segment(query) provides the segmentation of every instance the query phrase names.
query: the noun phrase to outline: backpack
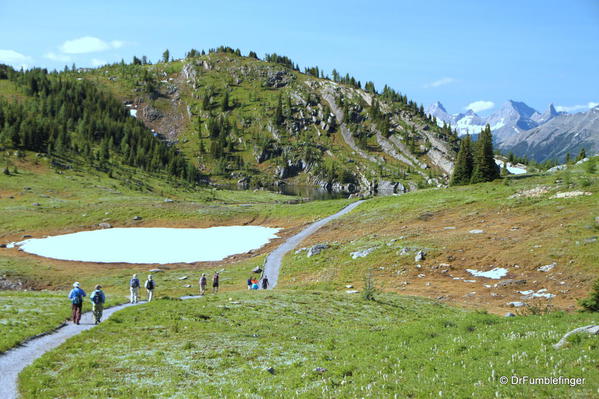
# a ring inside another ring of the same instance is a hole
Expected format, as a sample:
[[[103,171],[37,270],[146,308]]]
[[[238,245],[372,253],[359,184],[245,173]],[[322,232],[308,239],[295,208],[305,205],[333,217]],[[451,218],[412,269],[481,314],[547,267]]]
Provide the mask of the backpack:
[[[130,287],[134,288],[138,288],[140,284],[138,279],[134,278],[133,277],[130,281]]]
[[[72,298],[72,303],[76,305],[78,305],[82,304],[82,295],[79,293],[78,292],[74,298]]]
[[[92,303],[93,302],[95,304],[100,304],[102,300],[102,299],[101,295],[99,291],[97,291],[93,293]]]
[[[152,280],[148,280],[146,283],[146,288],[149,290],[153,290],[154,288],[154,281]]]

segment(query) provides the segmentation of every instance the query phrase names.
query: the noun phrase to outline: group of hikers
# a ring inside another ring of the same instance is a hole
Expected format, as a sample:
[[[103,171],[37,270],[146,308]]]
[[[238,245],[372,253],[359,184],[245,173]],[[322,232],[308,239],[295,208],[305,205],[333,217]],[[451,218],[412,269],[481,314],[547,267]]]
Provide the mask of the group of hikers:
[[[81,317],[83,304],[83,299],[86,295],[85,291],[81,288],[79,282],[75,282],[68,296],[72,305],[72,321],[79,326]],[[90,296],[95,324],[99,324],[102,317],[106,297],[102,289],[101,285],[96,285],[94,290]],[[137,276],[137,274],[133,274],[129,282],[130,292],[130,303],[134,304],[138,303],[139,297],[140,281]],[[268,278],[264,276],[260,279],[251,276],[247,281],[248,289],[255,290],[262,288],[266,290],[269,286]],[[149,303],[152,299],[156,284],[151,274],[148,276],[144,286],[147,292],[147,300]],[[205,296],[208,280],[206,273],[203,272],[199,280],[200,296]],[[215,272],[212,278],[212,293],[218,293],[219,285],[219,273]]]
[[[269,286],[269,282],[267,276],[263,276],[260,280],[252,276],[250,276],[247,281],[248,290],[257,290],[261,288],[262,289],[266,290]]]

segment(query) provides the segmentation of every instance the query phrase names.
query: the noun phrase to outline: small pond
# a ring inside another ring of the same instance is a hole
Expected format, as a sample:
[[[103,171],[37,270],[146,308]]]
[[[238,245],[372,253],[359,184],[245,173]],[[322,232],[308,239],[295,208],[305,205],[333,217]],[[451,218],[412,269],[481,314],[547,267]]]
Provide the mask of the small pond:
[[[50,258],[64,260],[107,263],[137,263],[150,264],[189,263],[201,261],[219,261],[231,255],[243,253],[260,248],[277,236],[276,233],[281,229],[257,226],[223,226],[207,228],[115,228],[80,232],[37,239],[30,239],[14,244],[28,253]]]

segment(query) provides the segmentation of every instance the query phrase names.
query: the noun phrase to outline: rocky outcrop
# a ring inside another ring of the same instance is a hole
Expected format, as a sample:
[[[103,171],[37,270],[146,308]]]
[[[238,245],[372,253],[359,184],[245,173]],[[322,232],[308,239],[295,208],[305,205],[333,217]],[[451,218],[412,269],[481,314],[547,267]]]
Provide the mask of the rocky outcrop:
[[[361,157],[375,163],[382,163],[381,159],[370,155],[358,147],[349,129],[344,121],[345,117],[342,109],[337,105],[334,92],[331,88],[332,87],[326,86],[321,93],[323,98],[328,104],[340,125],[342,136],[347,145]]]

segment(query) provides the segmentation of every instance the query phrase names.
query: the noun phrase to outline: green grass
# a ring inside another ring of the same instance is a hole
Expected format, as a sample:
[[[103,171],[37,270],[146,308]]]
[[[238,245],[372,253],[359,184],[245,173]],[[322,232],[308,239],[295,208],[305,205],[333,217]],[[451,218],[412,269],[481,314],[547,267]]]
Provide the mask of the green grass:
[[[0,291],[0,353],[5,351],[33,336],[55,329],[70,316],[70,307],[66,292],[34,292]]]
[[[414,252],[409,256],[398,256],[400,247],[426,248],[429,261],[422,264],[431,265],[447,262],[447,255],[455,255],[457,264],[467,266],[469,262],[485,260],[491,265],[523,265],[531,268],[555,262],[559,265],[568,265],[564,272],[576,272],[591,276],[597,272],[598,246],[584,241],[598,234],[599,226],[595,221],[599,191],[599,175],[585,173],[582,165],[561,173],[514,178],[506,186],[501,180],[490,183],[444,189],[427,189],[399,196],[375,197],[362,204],[352,212],[329,224],[304,242],[302,247],[324,242],[330,243],[330,247],[319,255],[307,258],[305,252],[297,254],[291,252],[285,257],[280,282],[283,286],[291,288],[301,284],[313,289],[341,289],[345,284],[359,282],[369,269],[375,269],[381,283],[395,289],[398,274],[414,267]],[[510,198],[513,194],[539,186],[549,186],[549,192],[537,198]],[[567,199],[551,198],[555,193],[568,191],[585,191],[593,194]],[[467,231],[481,228],[490,239],[471,245],[467,244],[477,238]],[[350,252],[376,247],[371,254],[363,258],[351,259]],[[444,226],[457,226],[456,230],[443,230]],[[515,225],[519,230],[510,230]]]
[[[503,397],[520,398],[543,397],[590,397],[597,394],[599,387],[599,346],[595,337],[577,336],[564,349],[556,350],[551,347],[567,330],[596,321],[595,315],[555,313],[542,316],[503,318],[484,313],[464,311],[416,298],[377,293],[377,301],[366,301],[357,296],[318,292],[237,292],[186,301],[164,300],[124,310],[95,329],[70,340],[59,349],[46,354],[21,374],[20,388],[24,398],[109,397],[117,398],[292,397],[320,398],[387,397]],[[585,377],[586,383],[579,387],[499,384],[499,378],[504,375]],[[315,371],[318,366],[328,370],[322,373]],[[272,366],[274,375],[267,371]]]

